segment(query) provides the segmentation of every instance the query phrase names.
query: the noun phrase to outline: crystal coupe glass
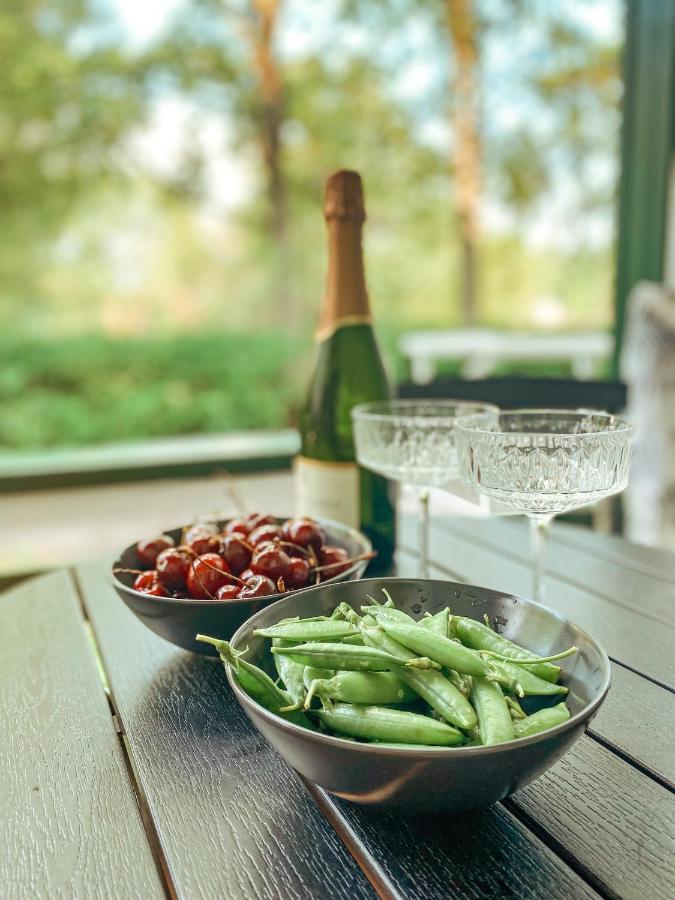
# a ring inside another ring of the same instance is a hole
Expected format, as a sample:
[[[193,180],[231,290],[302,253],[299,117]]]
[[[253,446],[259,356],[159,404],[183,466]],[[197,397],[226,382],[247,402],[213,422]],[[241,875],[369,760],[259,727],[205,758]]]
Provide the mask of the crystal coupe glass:
[[[534,559],[534,598],[541,603],[543,596],[543,579],[547,526],[554,516],[592,503],[623,490],[628,480],[634,427],[610,413],[589,410],[522,409],[502,412],[497,416],[473,415],[463,418],[454,425],[460,475],[482,493],[526,514],[530,518]]]
[[[357,405],[351,411],[357,460],[360,465],[389,479],[418,487],[420,502],[420,569],[422,577],[428,577],[428,560],[429,488],[441,486],[457,475],[457,456],[454,444],[454,423],[458,417],[479,414],[495,417],[499,409],[489,404],[452,400],[391,400]]]

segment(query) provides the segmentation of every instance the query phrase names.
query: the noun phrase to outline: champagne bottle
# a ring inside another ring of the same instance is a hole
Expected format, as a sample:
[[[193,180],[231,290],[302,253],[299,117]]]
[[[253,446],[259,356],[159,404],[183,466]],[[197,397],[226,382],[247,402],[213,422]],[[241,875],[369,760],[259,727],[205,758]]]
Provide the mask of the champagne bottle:
[[[339,171],[328,179],[325,190],[324,211],[328,235],[328,268],[325,295],[317,334],[318,354],[306,404],[300,418],[301,452],[295,463],[296,514],[330,518],[360,529],[369,537],[378,553],[378,565],[391,559],[395,545],[395,517],[390,495],[391,486],[381,477],[356,465],[350,411],[358,403],[388,399],[390,391],[373,330],[363,264],[361,238],[365,217],[361,179],[357,172]]]

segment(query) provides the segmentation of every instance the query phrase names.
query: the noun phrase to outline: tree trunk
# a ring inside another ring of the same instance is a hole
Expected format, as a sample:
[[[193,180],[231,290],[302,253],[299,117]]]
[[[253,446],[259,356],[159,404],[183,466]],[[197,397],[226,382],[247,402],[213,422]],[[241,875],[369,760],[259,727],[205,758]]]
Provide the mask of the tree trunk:
[[[268,229],[275,243],[276,270],[275,277],[278,317],[286,325],[294,323],[295,312],[289,285],[287,218],[286,190],[282,162],[282,145],[281,134],[284,118],[284,90],[280,66],[275,53],[273,42],[280,11],[281,0],[251,0],[253,24],[250,31],[254,68],[259,94],[259,114],[258,131],[262,158],[266,174],[266,190],[268,202]]]
[[[473,0],[446,0],[447,17],[454,59],[451,87],[453,99],[452,113],[454,145],[455,194],[462,252],[462,312],[466,324],[474,324],[477,317],[478,296],[477,271],[478,210],[481,184],[481,153],[479,125],[478,51]]]

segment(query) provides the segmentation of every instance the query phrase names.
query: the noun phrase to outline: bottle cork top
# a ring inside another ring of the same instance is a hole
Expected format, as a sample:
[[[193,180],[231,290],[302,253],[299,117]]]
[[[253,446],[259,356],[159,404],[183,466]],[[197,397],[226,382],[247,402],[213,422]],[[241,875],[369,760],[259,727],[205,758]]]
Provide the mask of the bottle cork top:
[[[357,172],[346,170],[339,170],[330,176],[326,181],[324,199],[324,216],[328,220],[333,218],[363,222],[365,218],[362,184],[360,176]]]

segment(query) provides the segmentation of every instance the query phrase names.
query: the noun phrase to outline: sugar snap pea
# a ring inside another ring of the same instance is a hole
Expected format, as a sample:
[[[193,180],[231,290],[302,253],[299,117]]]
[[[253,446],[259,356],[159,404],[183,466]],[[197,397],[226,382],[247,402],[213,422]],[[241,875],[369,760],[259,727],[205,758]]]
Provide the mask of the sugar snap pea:
[[[303,680],[304,666],[293,661],[290,657],[279,655],[273,657],[277,672],[283,683],[285,689],[292,701],[290,705],[296,709],[302,708],[306,692]],[[274,639],[273,645],[280,645],[280,639]],[[286,707],[281,707],[285,711],[291,711]]]
[[[321,640],[338,640],[358,634],[358,627],[346,621],[327,619],[324,620],[306,622],[301,620],[254,630],[252,634],[259,636],[301,642]]]
[[[366,646],[319,642],[315,643],[305,643],[292,647],[272,647],[272,654],[288,655],[298,663],[336,669],[363,671],[386,671],[391,669],[393,665],[400,665],[400,661],[384,651]],[[406,665],[415,668],[419,667],[423,669],[440,668],[437,663],[425,657],[416,657],[408,661]]]
[[[411,702],[417,698],[417,694],[392,672],[375,672],[339,671],[330,679],[315,679],[310,686],[305,702],[305,708],[309,707],[313,696],[352,703],[363,704],[397,704]]]
[[[568,693],[568,688],[563,685],[545,680],[535,674],[528,668],[514,665],[508,661],[492,659],[491,663],[497,671],[504,676],[501,683],[508,689],[521,696],[529,696],[536,695],[547,696],[562,695]]]
[[[415,620],[410,616],[404,612],[394,607],[390,607],[375,605],[369,606],[362,606],[362,612],[367,615],[371,615],[377,618],[379,616],[385,616],[390,619],[408,624],[415,624]]]
[[[430,630],[444,637],[448,637],[449,613],[449,609],[446,607],[435,614],[430,616],[426,616],[419,620],[417,624],[422,628]]]
[[[473,678],[472,689],[472,701],[477,712],[481,742],[486,746],[513,740],[515,736],[513,721],[499,684],[483,678]]]
[[[524,718],[514,721],[514,730],[516,738],[527,737],[539,733],[567,721],[570,717],[570,713],[563,701],[555,706],[543,709]]]
[[[413,670],[402,664],[395,674],[423,699],[446,721],[463,729],[469,729],[477,723],[476,715],[473,708],[461,691],[439,672],[431,670],[427,671]],[[412,652],[378,628],[362,626],[362,631],[366,645],[384,650],[404,663],[414,656]]]
[[[387,634],[411,650],[435,660],[443,666],[457,671],[462,674],[485,677],[491,673],[491,667],[476,651],[465,647],[461,644],[414,624],[410,625],[373,613],[379,624]],[[421,646],[425,649],[420,651]]]
[[[268,710],[281,716],[291,722],[306,727],[312,727],[310,722],[304,713],[296,711],[280,711],[289,705],[290,699],[289,695],[278,687],[270,677],[261,669],[242,658],[242,653],[233,650],[229,642],[199,634],[195,637],[199,641],[213,645],[218,652],[223,663],[230,666],[239,685],[254,699]]]
[[[326,725],[334,731],[358,738],[409,744],[456,746],[464,742],[464,738],[461,732],[447,724],[420,714],[373,705],[358,705],[343,703],[336,703],[327,708],[313,712]]]
[[[537,658],[535,654],[513,643],[481,623],[465,617],[452,616],[451,623],[454,632],[464,644],[476,650],[487,650],[495,652],[512,659],[530,659]],[[561,670],[559,666],[549,663],[540,663],[528,667],[529,671],[543,679],[553,683],[557,682]]]

